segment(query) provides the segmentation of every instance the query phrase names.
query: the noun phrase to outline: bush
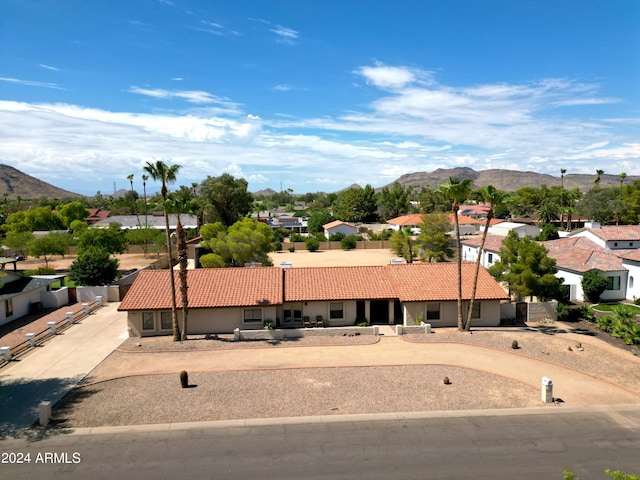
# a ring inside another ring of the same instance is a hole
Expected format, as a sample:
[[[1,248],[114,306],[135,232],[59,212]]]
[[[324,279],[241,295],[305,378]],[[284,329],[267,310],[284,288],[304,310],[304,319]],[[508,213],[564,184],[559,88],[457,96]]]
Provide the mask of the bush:
[[[319,241],[314,237],[308,237],[305,242],[307,250],[311,252],[316,252],[319,248]]]
[[[98,247],[91,247],[86,250],[72,263],[69,273],[69,278],[78,285],[86,285],[93,286],[108,285],[116,278],[119,262],[116,258],[111,258],[109,252]]]
[[[275,242],[274,242],[272,246],[273,247],[273,251],[281,251],[282,249],[282,243],[279,241]]]
[[[273,320],[269,319],[265,319],[263,322],[263,329],[266,330],[272,330],[275,328],[275,324]]]
[[[638,306],[640,306],[640,296],[638,299],[637,297],[634,301],[634,304]]]
[[[290,240],[292,242],[301,242],[305,240],[305,239],[301,234],[297,233],[293,233],[292,235],[291,233]]]
[[[35,270],[28,270],[24,272],[26,276],[41,275],[52,275],[56,273],[56,270],[52,268],[44,267],[39,267]]]
[[[345,250],[350,250],[356,248],[357,241],[357,237],[353,236],[348,236],[343,238],[340,242],[341,248]]]
[[[341,241],[344,237],[345,239],[345,234],[340,232],[333,234],[330,235],[329,240],[330,241]]]
[[[579,310],[579,317],[589,322],[594,322],[595,320],[595,316],[591,310],[587,305],[582,305]]]
[[[295,252],[295,247],[296,246],[292,245],[287,249],[292,253]]]
[[[223,258],[219,254],[210,253],[204,255],[200,257],[200,263],[203,268],[221,268],[225,267],[225,263]]]
[[[557,316],[557,321],[569,321],[573,319],[573,312],[569,304],[563,303],[558,303],[556,310]]]
[[[583,275],[581,283],[585,296],[590,303],[598,303],[601,295],[606,289],[608,284],[608,278],[597,271],[590,271]]]

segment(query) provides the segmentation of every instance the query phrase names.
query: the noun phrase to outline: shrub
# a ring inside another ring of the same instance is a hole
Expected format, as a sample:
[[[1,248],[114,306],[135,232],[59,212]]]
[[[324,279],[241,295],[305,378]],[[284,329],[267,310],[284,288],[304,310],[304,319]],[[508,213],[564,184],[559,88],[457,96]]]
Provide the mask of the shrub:
[[[343,238],[340,242],[341,248],[345,250],[350,250],[356,248],[357,240],[358,239],[354,236],[348,236]]]
[[[319,241],[314,237],[308,237],[305,242],[307,250],[311,252],[316,252],[319,248]]]
[[[77,257],[70,267],[69,278],[78,285],[89,285],[93,286],[106,285],[110,284],[116,278],[119,261],[111,257],[108,251],[98,247],[90,247]]]
[[[282,250],[282,243],[279,241],[273,243],[273,250],[277,252]]]
[[[329,241],[341,241],[344,237],[345,239],[345,234],[343,233],[339,232],[337,233],[331,234],[329,238]]]
[[[301,242],[305,240],[303,236],[301,234],[297,233],[293,233],[292,235],[291,233],[290,240],[292,242]]]
[[[590,308],[586,305],[582,305],[579,310],[579,317],[586,321],[593,322],[595,321],[595,316]]]
[[[556,310],[557,316],[557,321],[569,321],[573,319],[573,312],[571,308],[568,304],[564,303],[558,303]]]
[[[296,246],[292,245],[287,249],[292,253],[295,252],[295,247]]]
[[[223,258],[219,254],[210,253],[204,255],[200,257],[200,263],[203,268],[220,268],[225,267],[225,263]]]
[[[637,297],[634,301],[634,304],[638,306],[640,306],[640,296],[638,299]]]
[[[597,328],[605,332],[610,333],[612,329],[613,323],[613,317],[610,315],[606,315],[604,316],[598,317],[596,320],[596,324]]]
[[[583,275],[581,283],[585,296],[589,302],[594,303],[598,302],[602,293],[606,290],[608,283],[608,278],[597,271],[590,271]]]
[[[52,268],[47,267],[43,267],[41,266],[34,270],[31,270],[25,271],[25,275],[29,276],[38,275],[51,275],[56,273],[56,270]]]
[[[270,319],[265,319],[263,323],[263,326],[264,330],[273,330],[275,326],[274,321]]]

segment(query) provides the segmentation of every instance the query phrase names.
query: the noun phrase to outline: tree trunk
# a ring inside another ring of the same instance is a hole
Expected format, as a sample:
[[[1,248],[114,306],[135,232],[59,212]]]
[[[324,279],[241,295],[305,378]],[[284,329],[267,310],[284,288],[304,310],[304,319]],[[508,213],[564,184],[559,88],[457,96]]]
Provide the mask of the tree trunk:
[[[173,337],[173,341],[181,341],[181,336],[180,327],[178,322],[176,302],[176,293],[175,282],[172,259],[172,253],[169,221],[168,214],[166,207],[166,198],[165,200],[164,211],[166,231],[167,248],[170,278],[170,283],[172,307],[172,315]]]
[[[458,214],[459,206],[457,201],[454,201],[453,210],[457,244],[456,247],[457,252],[458,288],[457,302],[458,312],[458,330],[464,330],[463,305],[462,304],[462,261],[459,224],[458,219]]]
[[[473,283],[468,312],[465,326],[465,330],[470,331],[472,321],[473,309],[477,287],[479,272],[483,250],[488,232],[490,222],[493,217],[493,209],[490,208],[487,215],[485,227],[479,248],[478,255],[476,261]]]
[[[188,269],[187,271],[188,263],[186,244],[186,236],[181,224],[180,220],[178,217],[176,230],[178,241],[178,256],[180,268],[179,276],[183,318],[182,325],[182,331],[181,340],[187,340],[188,310],[188,285],[187,281]]]

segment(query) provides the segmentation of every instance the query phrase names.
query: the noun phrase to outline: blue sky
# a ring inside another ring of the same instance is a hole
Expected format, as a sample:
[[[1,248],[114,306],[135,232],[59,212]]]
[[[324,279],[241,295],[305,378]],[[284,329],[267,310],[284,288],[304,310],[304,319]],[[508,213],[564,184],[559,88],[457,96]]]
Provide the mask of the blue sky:
[[[560,167],[571,173],[640,173],[640,1],[634,0],[235,0],[43,0],[0,0],[0,161],[62,188],[87,195],[130,187],[126,175],[135,174],[138,191],[145,162],[158,160],[181,165],[177,187],[227,172],[248,179],[250,190],[290,188],[297,192],[336,191],[354,183],[384,186],[403,174],[459,166],[537,171],[558,176]]]

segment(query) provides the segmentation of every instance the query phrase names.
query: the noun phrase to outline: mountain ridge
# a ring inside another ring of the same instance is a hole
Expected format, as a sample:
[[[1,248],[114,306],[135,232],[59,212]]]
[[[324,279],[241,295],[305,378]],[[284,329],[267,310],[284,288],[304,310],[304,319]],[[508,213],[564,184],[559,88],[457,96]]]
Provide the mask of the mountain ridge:
[[[83,197],[83,195],[71,192],[40,180],[17,169],[11,166],[0,163],[0,196],[11,198],[15,198],[20,197],[24,199],[31,199],[44,197],[49,198],[60,198]]]

